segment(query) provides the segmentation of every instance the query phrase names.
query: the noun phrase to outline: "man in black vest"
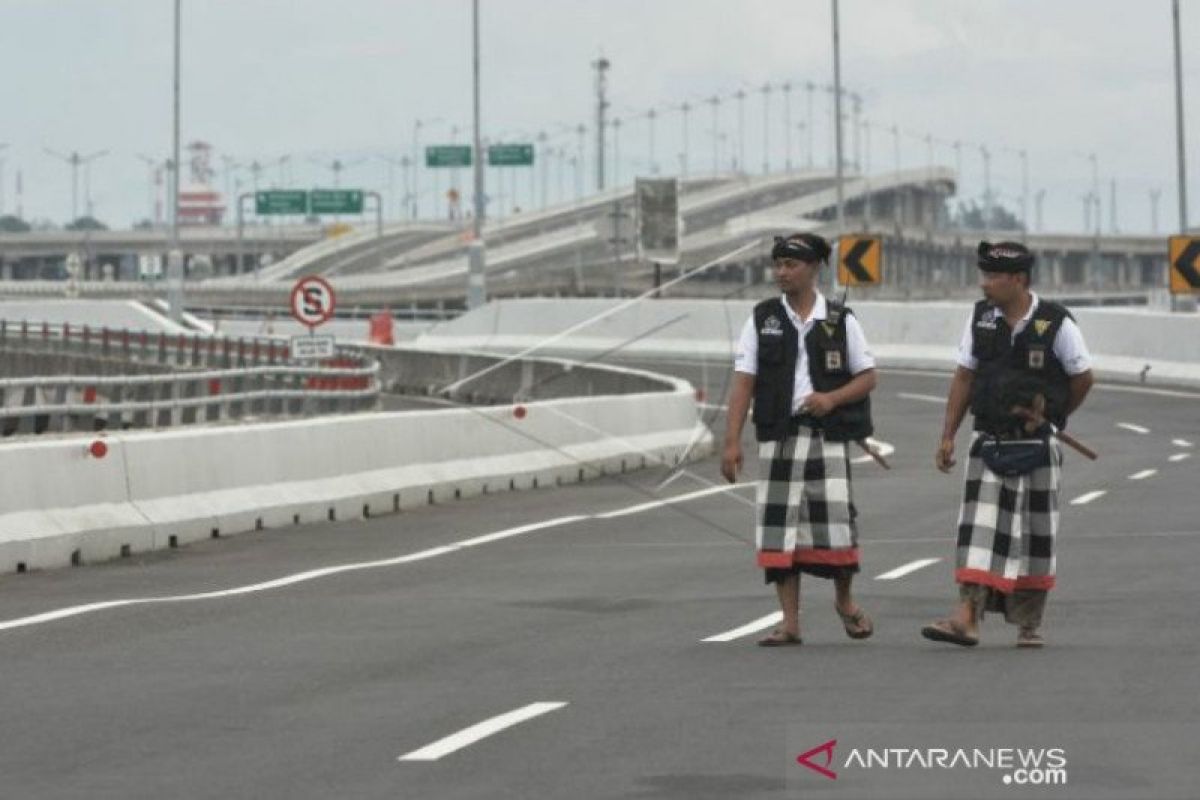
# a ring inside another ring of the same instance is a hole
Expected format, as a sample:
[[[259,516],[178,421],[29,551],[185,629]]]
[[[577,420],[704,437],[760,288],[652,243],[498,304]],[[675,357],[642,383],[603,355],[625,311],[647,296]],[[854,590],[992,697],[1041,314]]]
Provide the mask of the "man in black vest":
[[[1040,298],[1029,289],[1034,257],[1021,243],[979,243],[978,260],[985,299],[977,303],[961,339],[957,367],[951,383],[941,440],[934,462],[945,473],[954,465],[954,438],[969,407],[975,419],[959,521],[955,579],[960,587],[960,603],[954,615],[921,629],[925,638],[967,646],[979,643],[978,625],[986,610],[1003,612],[1007,621],[1018,626],[1018,647],[1041,647],[1044,642],[1039,632],[1048,591],[1055,585],[1055,551],[1062,452],[1047,426],[1030,422],[1021,410],[1037,412],[1060,429],[1082,404],[1093,383],[1089,355],[1080,330],[1065,307]]]
[[[739,342],[721,467],[723,476],[732,483],[743,465],[741,434],[751,401],[760,461],[756,532],[757,564],[765,569],[767,582],[775,584],[784,619],[780,627],[758,643],[763,646],[799,645],[799,575],[805,572],[836,581],[836,609],[850,638],[865,639],[873,633],[872,621],[851,596],[852,577],[858,570],[859,555],[847,443],[864,439],[872,433],[868,395],[876,385],[874,361],[861,328],[850,310],[824,298],[815,288],[821,265],[827,262],[831,249],[825,238],[805,232],[776,240],[772,253],[776,280],[783,295],[759,303],[744,327]]]

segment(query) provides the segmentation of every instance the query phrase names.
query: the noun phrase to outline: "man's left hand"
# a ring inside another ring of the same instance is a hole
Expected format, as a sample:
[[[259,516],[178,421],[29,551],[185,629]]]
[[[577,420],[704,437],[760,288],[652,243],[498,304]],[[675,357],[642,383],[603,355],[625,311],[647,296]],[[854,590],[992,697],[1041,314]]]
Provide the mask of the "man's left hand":
[[[831,394],[814,392],[806,397],[803,402],[802,409],[812,416],[820,418],[826,416],[836,409],[837,404],[833,399]]]

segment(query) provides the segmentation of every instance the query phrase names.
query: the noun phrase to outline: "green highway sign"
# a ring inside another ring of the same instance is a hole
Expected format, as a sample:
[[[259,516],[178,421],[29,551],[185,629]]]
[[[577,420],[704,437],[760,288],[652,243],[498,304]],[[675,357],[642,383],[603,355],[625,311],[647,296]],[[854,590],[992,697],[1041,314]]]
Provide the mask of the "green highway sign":
[[[534,162],[534,148],[532,144],[497,144],[488,147],[488,164],[492,166],[531,166]]]
[[[262,215],[276,214],[281,215],[302,215],[308,213],[308,193],[302,190],[273,190],[255,192],[255,210],[257,214]]]
[[[311,214],[360,214],[363,210],[363,201],[364,195],[362,190],[330,189],[314,189],[309,194],[309,208]]]
[[[472,160],[471,147],[466,145],[439,145],[426,147],[425,151],[426,167],[462,167],[471,166]]]

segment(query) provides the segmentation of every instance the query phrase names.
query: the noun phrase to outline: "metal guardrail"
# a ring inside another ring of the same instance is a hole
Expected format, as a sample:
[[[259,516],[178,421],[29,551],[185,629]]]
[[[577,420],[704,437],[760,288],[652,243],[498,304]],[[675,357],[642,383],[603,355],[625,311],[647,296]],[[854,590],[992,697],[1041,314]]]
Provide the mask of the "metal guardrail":
[[[379,361],[352,351],[313,364],[291,361],[288,345],[281,341],[158,334],[49,324],[10,326],[0,320],[0,355],[90,357],[94,375],[30,375],[0,379],[0,436],[55,432],[176,426],[266,416],[299,416],[372,410],[379,406]],[[143,372],[151,364],[163,371],[150,374],[128,374],[132,368]]]

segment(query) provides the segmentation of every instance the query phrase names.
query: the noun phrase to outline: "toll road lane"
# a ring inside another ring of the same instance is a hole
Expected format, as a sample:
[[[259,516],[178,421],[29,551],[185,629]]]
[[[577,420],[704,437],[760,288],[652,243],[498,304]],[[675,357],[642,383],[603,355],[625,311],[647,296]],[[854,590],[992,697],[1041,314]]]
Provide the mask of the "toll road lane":
[[[1141,419],[1153,419],[1153,434],[1135,436],[1110,424],[1136,398],[1101,392],[1072,428],[1103,451],[1099,463],[1068,462],[1068,497],[1106,486],[1112,497],[1064,510],[1059,585],[1051,599],[1042,653],[1016,651],[1011,628],[991,618],[975,653],[939,648],[918,638],[919,627],[949,610],[957,597],[949,570],[962,474],[942,476],[930,464],[941,412],[933,403],[878,403],[877,428],[897,448],[890,473],[865,464],[854,471],[865,560],[855,593],[875,618],[877,634],[863,643],[847,639],[833,611],[832,587],[816,578],[803,581],[805,646],[782,652],[762,650],[743,637],[717,646],[699,640],[776,612],[774,597],[753,565],[752,526],[748,487],[663,505],[652,490],[667,474],[660,469],[558,489],[483,497],[376,519],[252,534],[133,562],[5,579],[5,618],[153,593],[192,594],[444,547],[563,517],[585,518],[394,567],[345,571],[267,591],[101,613],[0,633],[7,691],[0,698],[1,768],[13,796],[329,796],[477,797],[482,796],[781,796],[797,776],[790,731],[799,720],[952,721],[967,715],[991,721],[997,740],[979,746],[1009,746],[1043,723],[1071,720],[1101,732],[1113,721],[1195,721],[1200,708],[1200,681],[1191,667],[1200,639],[1188,616],[1200,593],[1182,565],[1200,559],[1200,538],[1188,498],[1196,482],[1195,461],[1168,462],[1171,439],[1186,435],[1193,416],[1187,398],[1136,397]],[[570,712],[547,714],[432,762],[396,762],[403,753],[540,698],[569,703]],[[888,390],[940,391],[935,378],[886,375]],[[891,580],[868,579],[921,559],[943,560]],[[709,489],[683,475],[668,487],[672,497]],[[1128,474],[1157,467],[1153,480],[1127,482]],[[690,468],[715,479],[716,458]],[[1026,676],[1020,692],[1010,691],[1014,669]],[[753,448],[748,448],[746,475],[756,474]]]

